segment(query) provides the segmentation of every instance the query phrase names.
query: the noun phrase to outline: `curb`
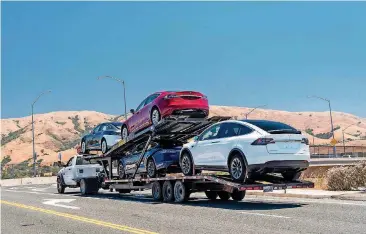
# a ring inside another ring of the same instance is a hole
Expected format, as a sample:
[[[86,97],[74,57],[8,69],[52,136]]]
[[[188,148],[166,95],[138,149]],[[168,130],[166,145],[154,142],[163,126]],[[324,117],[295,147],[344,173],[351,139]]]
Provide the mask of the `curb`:
[[[366,194],[362,197],[363,196],[358,197],[347,195],[313,195],[303,194],[275,193],[268,193],[249,191],[251,192],[248,191],[247,195],[249,195],[257,197],[280,197],[299,198],[318,199],[332,199],[343,200],[362,201],[366,201]]]

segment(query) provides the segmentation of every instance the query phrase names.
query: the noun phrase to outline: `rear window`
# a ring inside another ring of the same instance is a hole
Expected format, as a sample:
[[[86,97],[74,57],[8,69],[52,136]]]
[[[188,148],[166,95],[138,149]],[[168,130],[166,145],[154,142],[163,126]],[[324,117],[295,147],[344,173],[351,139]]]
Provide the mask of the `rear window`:
[[[279,122],[272,121],[258,120],[243,120],[243,122],[246,122],[256,126],[267,132],[272,133],[297,133],[297,134],[301,133],[301,132],[294,128],[286,124]]]

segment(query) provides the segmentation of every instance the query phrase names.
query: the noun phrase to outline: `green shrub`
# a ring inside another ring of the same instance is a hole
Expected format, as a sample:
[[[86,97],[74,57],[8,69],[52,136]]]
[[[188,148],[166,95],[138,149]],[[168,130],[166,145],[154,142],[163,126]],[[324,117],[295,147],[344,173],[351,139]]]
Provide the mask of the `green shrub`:
[[[3,137],[2,136],[1,143],[2,146],[20,137],[20,135],[26,132],[26,127],[22,128],[21,128],[15,131],[11,132],[7,135]]]

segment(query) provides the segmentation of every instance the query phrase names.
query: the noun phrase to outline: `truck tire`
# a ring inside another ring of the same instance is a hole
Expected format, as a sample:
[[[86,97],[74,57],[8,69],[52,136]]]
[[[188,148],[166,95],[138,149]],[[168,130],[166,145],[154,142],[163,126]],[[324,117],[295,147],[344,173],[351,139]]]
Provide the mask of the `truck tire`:
[[[218,193],[215,191],[205,191],[205,193],[208,199],[211,200],[216,200],[218,196]]]
[[[163,183],[163,191],[162,189],[163,197],[163,201],[166,202],[172,202],[174,198],[174,189],[173,185],[171,181],[168,180]]]
[[[230,199],[230,193],[229,193],[225,191],[219,191],[218,193],[218,197],[219,196],[221,200],[226,201]]]
[[[82,195],[86,195],[90,193],[89,190],[88,184],[86,180],[85,179],[81,179],[80,184],[80,192]]]
[[[153,200],[158,201],[163,201],[162,188],[162,186],[160,182],[159,181],[155,181],[152,185],[152,194]]]
[[[58,177],[57,180],[57,189],[58,193],[63,194],[65,190],[66,186],[65,185],[64,186],[60,177]]]
[[[240,201],[244,199],[246,192],[247,191],[236,191],[238,190],[235,191],[232,193],[231,194],[232,199],[236,201]]]
[[[189,194],[190,196],[189,190],[182,181],[176,181],[175,185],[174,186],[174,194],[175,202],[180,203],[187,201],[189,198]]]

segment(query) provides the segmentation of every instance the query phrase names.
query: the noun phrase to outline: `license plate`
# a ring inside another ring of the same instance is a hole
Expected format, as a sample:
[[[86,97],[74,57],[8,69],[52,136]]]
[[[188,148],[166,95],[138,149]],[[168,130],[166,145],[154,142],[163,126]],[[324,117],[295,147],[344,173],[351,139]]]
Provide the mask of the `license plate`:
[[[272,192],[273,190],[273,186],[264,186],[263,188],[263,192]]]

